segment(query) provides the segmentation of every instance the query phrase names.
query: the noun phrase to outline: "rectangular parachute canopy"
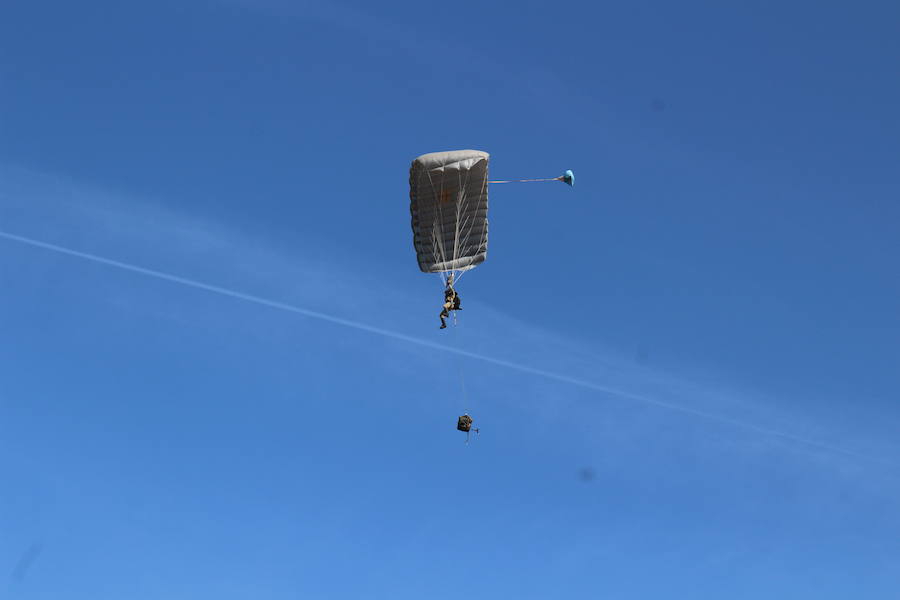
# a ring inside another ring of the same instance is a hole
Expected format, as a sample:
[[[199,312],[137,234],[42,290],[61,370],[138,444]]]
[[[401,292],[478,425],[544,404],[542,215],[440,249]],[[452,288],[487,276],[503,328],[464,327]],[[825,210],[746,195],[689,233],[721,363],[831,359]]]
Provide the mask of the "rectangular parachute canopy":
[[[488,154],[474,149],[424,154],[413,161],[410,171],[410,210],[414,244],[420,271],[433,273],[468,270],[486,260],[488,237]]]

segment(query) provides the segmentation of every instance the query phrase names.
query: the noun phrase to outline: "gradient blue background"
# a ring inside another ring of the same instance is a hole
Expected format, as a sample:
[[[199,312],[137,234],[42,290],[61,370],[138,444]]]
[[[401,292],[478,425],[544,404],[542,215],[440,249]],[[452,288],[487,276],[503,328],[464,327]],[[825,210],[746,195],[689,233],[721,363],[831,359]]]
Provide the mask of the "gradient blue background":
[[[105,266],[3,237],[0,249],[0,596],[18,599],[357,598],[886,599],[900,596],[900,406],[900,77],[900,10],[896,2],[683,2],[576,3],[181,1],[144,3],[12,1],[0,10],[0,231],[200,281],[515,364],[518,369]],[[438,332],[439,282],[417,271],[409,230],[407,170],[416,154],[460,147],[490,151],[493,178],[552,177],[570,167],[578,177],[574,190],[558,184],[493,187],[489,260],[464,278],[459,328]],[[468,408],[483,430],[467,447],[453,423]]]

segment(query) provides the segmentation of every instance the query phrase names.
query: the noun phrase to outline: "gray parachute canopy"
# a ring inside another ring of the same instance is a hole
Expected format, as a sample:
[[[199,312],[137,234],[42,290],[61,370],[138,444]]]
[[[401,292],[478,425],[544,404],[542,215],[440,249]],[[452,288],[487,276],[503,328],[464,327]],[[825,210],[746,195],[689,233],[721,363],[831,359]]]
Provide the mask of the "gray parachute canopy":
[[[486,260],[488,239],[488,153],[474,150],[427,153],[414,159],[410,171],[410,208],[415,249],[419,266],[422,272],[439,273],[468,270]]]

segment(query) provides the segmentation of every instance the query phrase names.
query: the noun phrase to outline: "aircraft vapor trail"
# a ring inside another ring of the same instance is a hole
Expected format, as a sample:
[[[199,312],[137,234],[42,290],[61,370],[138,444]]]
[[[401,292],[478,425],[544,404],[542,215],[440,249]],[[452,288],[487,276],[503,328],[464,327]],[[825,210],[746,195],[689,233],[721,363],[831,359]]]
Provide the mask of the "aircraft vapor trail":
[[[620,390],[575,377],[452,347],[395,331],[378,327],[282,302],[206,283],[196,280],[84,252],[0,230],[0,238],[107,266],[279,310],[288,312],[436,350],[453,354],[621,398],[686,414],[768,436],[869,461],[880,462],[871,457],[839,447],[720,415]]]

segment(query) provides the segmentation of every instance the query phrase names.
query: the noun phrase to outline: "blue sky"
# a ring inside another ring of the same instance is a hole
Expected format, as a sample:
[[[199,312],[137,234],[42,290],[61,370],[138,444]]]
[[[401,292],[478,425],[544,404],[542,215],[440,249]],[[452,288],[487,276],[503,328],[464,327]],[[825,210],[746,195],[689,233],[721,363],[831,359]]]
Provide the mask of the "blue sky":
[[[8,598],[459,598],[888,598],[900,588],[900,463],[898,449],[900,366],[900,150],[899,9],[895,3],[722,2],[518,3],[514,11],[497,3],[208,1],[63,3],[7,2],[0,20],[0,469],[0,590]],[[573,168],[578,187],[549,184],[492,188],[490,257],[460,283],[465,309],[455,330],[437,331],[440,283],[418,271],[409,230],[408,167],[419,153],[465,148],[490,151],[492,177],[550,177]],[[483,433],[467,447],[453,424],[469,408]]]

